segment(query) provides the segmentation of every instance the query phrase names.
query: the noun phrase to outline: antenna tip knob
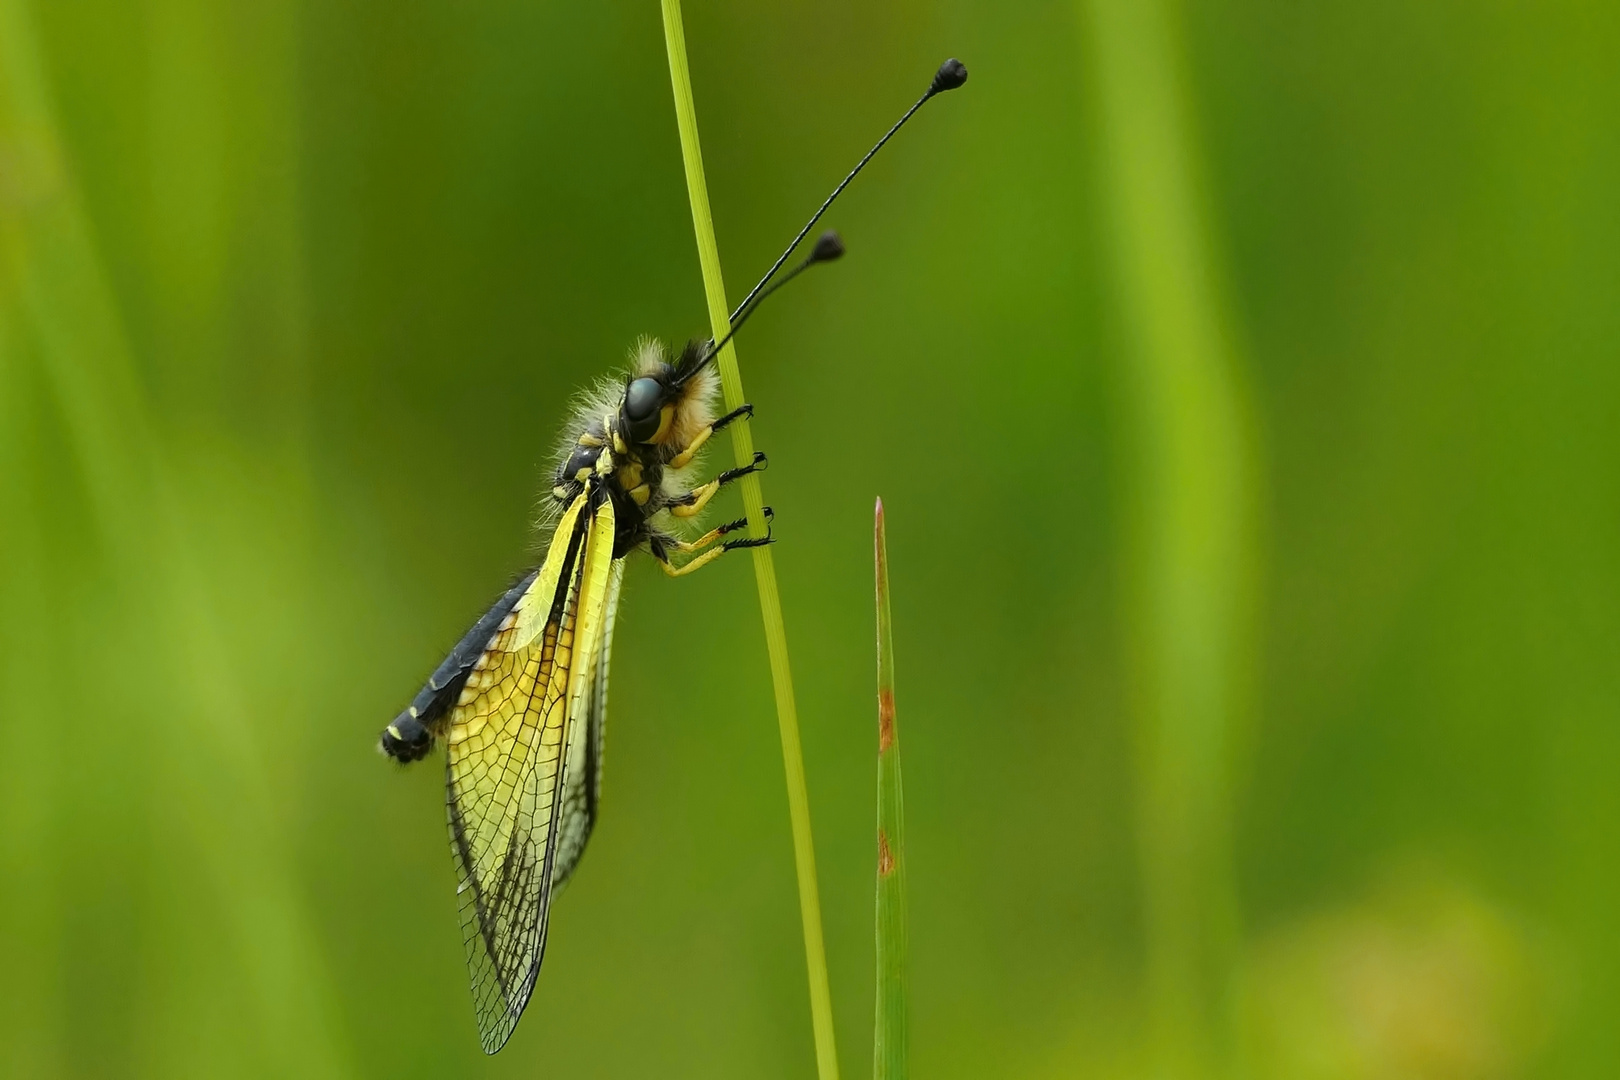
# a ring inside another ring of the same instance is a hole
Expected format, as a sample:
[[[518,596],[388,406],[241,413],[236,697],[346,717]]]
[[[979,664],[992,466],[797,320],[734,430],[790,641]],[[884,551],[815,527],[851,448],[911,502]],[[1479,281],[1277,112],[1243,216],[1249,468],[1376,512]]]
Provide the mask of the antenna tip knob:
[[[936,72],[930,87],[930,95],[958,88],[967,81],[968,73],[966,66],[958,59],[952,58],[945,61]]]
[[[837,231],[829,230],[820,235],[815,244],[810,257],[810,262],[819,262],[832,261],[841,257],[845,252],[845,247],[841,238]]]

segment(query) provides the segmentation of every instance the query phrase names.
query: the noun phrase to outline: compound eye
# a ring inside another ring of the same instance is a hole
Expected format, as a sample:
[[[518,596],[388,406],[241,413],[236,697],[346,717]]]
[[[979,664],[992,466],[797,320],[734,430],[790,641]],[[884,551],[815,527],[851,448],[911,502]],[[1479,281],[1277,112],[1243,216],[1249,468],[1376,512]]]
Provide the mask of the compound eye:
[[[662,404],[663,389],[658,380],[643,376],[632,381],[626,391],[623,408],[626,418],[633,422],[645,421],[655,415]]]

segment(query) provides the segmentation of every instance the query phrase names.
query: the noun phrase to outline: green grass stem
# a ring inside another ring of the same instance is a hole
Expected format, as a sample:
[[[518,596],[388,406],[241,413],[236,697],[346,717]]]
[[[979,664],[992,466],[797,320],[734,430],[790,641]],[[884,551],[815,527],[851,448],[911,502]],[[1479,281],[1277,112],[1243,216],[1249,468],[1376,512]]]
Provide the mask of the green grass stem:
[[[903,793],[894,688],[894,664],[884,509],[881,499],[876,502],[874,532],[878,691],[878,814],[876,900],[876,1012],[874,1038],[874,1080],[905,1080],[908,1074],[907,914],[906,910]]]
[[[767,546],[751,549],[773,682],[789,801],[819,1080],[837,1080],[838,1070],[830,994],[822,929],[808,799],[788,651],[771,549]],[[682,152],[713,336],[720,341],[730,329],[729,311],[706,188],[679,0],[662,0],[662,11]],[[717,360],[726,407],[733,410],[745,400],[733,341],[721,350]],[[765,535],[762,486],[757,475],[749,474],[739,482],[751,537]],[[738,465],[751,462],[754,450],[749,421],[745,416],[729,426]]]

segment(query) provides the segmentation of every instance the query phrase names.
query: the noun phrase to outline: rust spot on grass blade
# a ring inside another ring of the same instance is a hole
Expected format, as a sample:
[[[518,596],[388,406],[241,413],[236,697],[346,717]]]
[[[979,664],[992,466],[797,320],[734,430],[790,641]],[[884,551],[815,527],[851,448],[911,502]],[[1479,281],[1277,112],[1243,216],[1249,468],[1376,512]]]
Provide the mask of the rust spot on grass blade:
[[[887,877],[895,870],[895,861],[885,832],[880,827],[878,835],[879,844],[878,861],[878,872],[880,877]]]
[[[879,691],[878,699],[879,705],[879,746],[880,754],[886,752],[895,743],[895,710],[892,689],[884,688]]]

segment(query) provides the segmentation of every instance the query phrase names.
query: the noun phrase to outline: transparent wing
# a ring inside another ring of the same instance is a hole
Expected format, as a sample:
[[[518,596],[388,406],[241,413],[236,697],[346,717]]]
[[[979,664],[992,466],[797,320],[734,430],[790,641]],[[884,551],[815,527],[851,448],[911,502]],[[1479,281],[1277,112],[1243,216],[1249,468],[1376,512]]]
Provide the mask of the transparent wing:
[[[583,715],[587,723],[576,726],[571,733],[567,757],[566,781],[561,808],[557,857],[553,876],[552,895],[557,895],[575,870],[595,823],[602,780],[606,709],[612,643],[624,566],[622,558],[613,564],[603,609],[600,643]]]
[[[464,942],[483,1049],[491,1054],[504,1045],[528,1001],[543,957],[562,794],[567,786],[565,745],[589,695],[612,564],[614,521],[610,499],[591,512],[583,493],[563,516],[542,567],[469,673],[446,730],[448,829],[458,874],[458,894]]]

